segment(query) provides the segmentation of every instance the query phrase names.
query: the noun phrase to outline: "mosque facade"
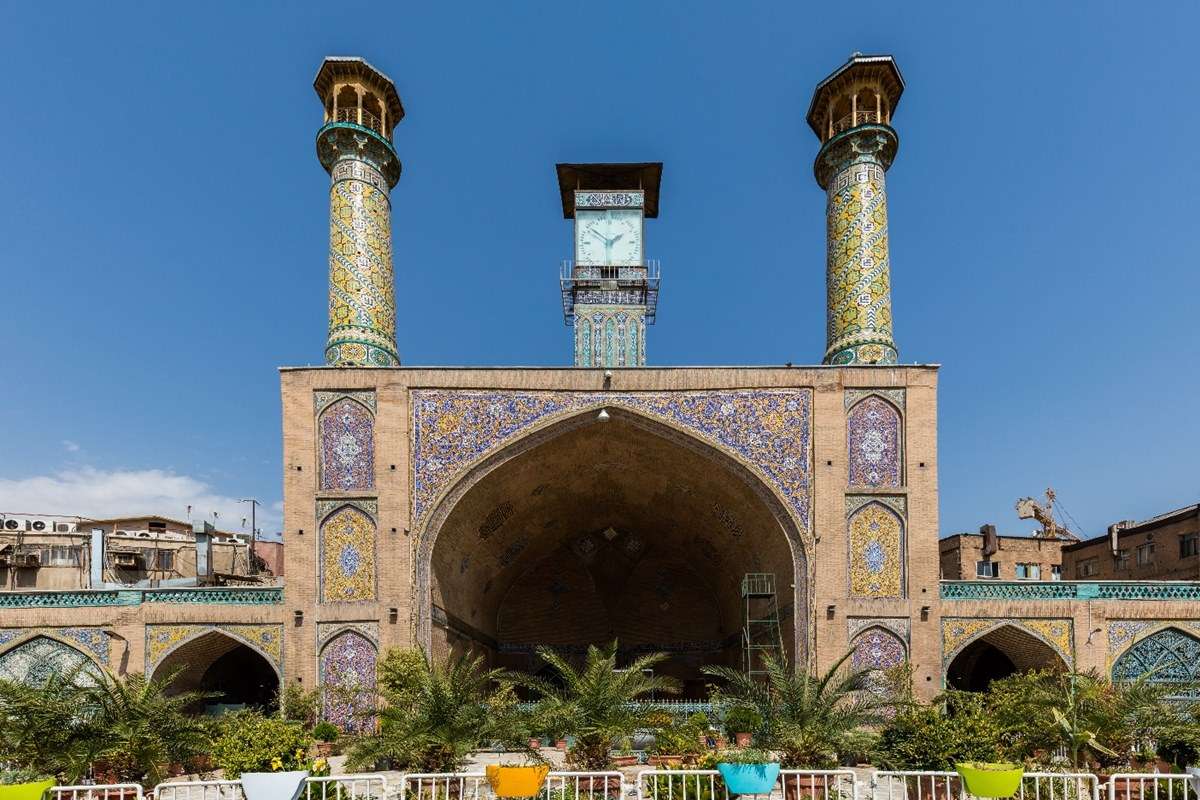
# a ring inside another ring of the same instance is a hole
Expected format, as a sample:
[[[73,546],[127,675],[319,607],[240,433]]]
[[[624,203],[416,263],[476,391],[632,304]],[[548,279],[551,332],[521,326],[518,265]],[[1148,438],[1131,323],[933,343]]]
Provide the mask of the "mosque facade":
[[[559,272],[565,319],[571,327],[574,363],[560,368],[432,368],[403,366],[396,340],[394,286],[404,287],[403,254],[392,260],[390,192],[404,190],[392,131],[405,114],[392,80],[360,58],[326,58],[314,83],[325,117],[317,138],[318,160],[330,176],[329,327],[325,366],[281,369],[286,580],[281,588],[134,590],[29,599],[18,593],[0,593],[0,672],[21,675],[37,648],[92,661],[98,669],[156,672],[165,665],[186,665],[180,686],[206,685],[211,669],[236,650],[263,661],[280,684],[373,686],[376,661],[389,648],[421,647],[437,655],[473,650],[497,666],[537,672],[542,644],[573,653],[616,638],[623,653],[668,652],[663,669],[682,679],[688,697],[704,696],[700,666],[719,662],[757,673],[768,655],[823,670],[848,652],[858,667],[885,668],[909,661],[917,694],[928,698],[947,685],[978,688],[998,671],[1044,666],[1194,678],[1200,658],[1200,582],[939,580],[937,365],[901,364],[892,315],[886,176],[899,148],[893,118],[906,85],[892,57],[855,55],[816,86],[806,118],[818,140],[813,179],[826,196],[827,337],[820,364],[810,366],[681,368],[648,365],[645,352],[657,309],[659,270],[642,249],[659,209],[661,164],[559,164],[557,189],[574,230],[573,255]],[[325,716],[352,725],[346,692],[327,700]]]

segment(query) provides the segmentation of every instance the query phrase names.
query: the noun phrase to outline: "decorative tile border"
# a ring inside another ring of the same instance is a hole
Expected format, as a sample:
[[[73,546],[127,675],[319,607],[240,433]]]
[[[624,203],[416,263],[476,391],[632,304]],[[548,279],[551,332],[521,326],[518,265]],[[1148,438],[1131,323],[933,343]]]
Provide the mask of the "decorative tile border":
[[[317,635],[317,649],[318,655],[326,643],[335,636],[346,630],[352,630],[363,636],[377,646],[379,642],[379,623],[372,621],[362,621],[360,622],[319,622],[316,627]]]
[[[252,647],[271,662],[282,675],[282,648],[283,626],[279,624],[259,624],[149,624],[145,626],[145,650],[146,674],[151,674],[168,654],[184,643],[214,631],[224,633]]]
[[[846,388],[844,392],[844,406],[847,411],[864,398],[874,395],[882,397],[892,403],[903,413],[905,409],[906,395],[906,390],[902,388],[856,389]]]
[[[723,451],[758,473],[783,501],[805,532],[810,531],[811,479],[811,389],[765,389],[687,392],[642,392],[638,393],[437,389],[412,391],[412,520],[415,529],[446,490],[478,461],[541,425],[599,407],[622,408],[668,423]]]
[[[1049,646],[1062,657],[1067,665],[1074,664],[1073,637],[1073,620],[1065,618],[1059,619],[1028,618],[1024,619],[1010,618],[960,618],[948,617],[942,619],[942,658],[943,670],[967,645],[993,630],[1008,626],[1026,631]]]
[[[317,416],[327,407],[340,399],[349,398],[362,403],[373,415],[377,413],[377,403],[375,390],[354,390],[338,391],[316,390],[314,394],[314,411]]]
[[[344,506],[351,506],[363,512],[374,521],[378,523],[378,502],[376,498],[354,497],[346,498],[333,498],[317,499],[316,504],[316,518],[319,526],[331,514]]]
[[[873,627],[883,628],[893,633],[907,645],[910,640],[910,621],[908,617],[888,618],[865,618],[851,617],[847,619],[848,640],[852,643],[857,636]]]
[[[575,209],[612,208],[642,208],[644,204],[644,192],[639,190],[621,191],[602,191],[576,190],[574,197]]]
[[[1120,654],[1137,642],[1167,628],[1175,628],[1200,638],[1200,620],[1165,620],[1117,620],[1108,622],[1107,639],[1107,663],[1109,671]]]
[[[894,511],[903,519],[907,519],[907,499],[905,495],[878,495],[872,494],[862,495],[853,494],[845,496],[845,512],[848,517],[861,508],[873,502],[877,502],[890,508]]]
[[[110,636],[107,629],[99,627],[34,627],[32,628],[8,628],[0,629],[0,651],[7,651],[12,646],[42,636],[58,640],[71,645],[87,653],[106,668],[110,662]]]

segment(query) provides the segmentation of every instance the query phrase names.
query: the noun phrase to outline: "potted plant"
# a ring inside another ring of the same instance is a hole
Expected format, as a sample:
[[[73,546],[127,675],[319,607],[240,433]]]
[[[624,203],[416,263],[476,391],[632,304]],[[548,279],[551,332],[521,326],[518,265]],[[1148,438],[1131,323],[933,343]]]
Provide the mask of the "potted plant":
[[[762,717],[755,709],[742,705],[732,707],[725,719],[725,724],[727,732],[733,735],[736,748],[749,748],[752,742],[753,734],[762,724]]]
[[[336,741],[341,733],[335,724],[327,721],[321,721],[312,729],[312,735],[315,741],[315,746],[316,752],[319,757],[327,757],[333,754]]]
[[[532,797],[538,795],[543,789],[550,768],[548,764],[505,765],[492,764],[486,766],[485,771],[488,782],[497,797]]]
[[[31,770],[5,770],[0,772],[0,800],[39,800],[51,788],[56,784],[54,777],[47,777]]]
[[[610,761],[613,766],[619,768],[636,766],[638,762],[638,755],[634,752],[632,738],[630,737],[625,737],[621,739],[620,747],[614,754],[610,756]]]
[[[768,794],[772,792],[779,776],[780,765],[776,756],[768,751],[746,748],[736,748],[717,754],[717,767],[729,792],[735,794]]]
[[[1025,771],[1020,765],[1009,763],[967,762],[955,763],[955,769],[961,778],[969,794],[983,798],[1003,798],[1013,796],[1019,788]]]

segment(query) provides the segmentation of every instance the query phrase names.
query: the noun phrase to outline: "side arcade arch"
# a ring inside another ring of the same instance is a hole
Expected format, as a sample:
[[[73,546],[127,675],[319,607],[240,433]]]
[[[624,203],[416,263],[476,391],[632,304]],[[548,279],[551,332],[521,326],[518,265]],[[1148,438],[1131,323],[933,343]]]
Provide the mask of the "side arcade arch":
[[[992,681],[1017,673],[1040,669],[1069,670],[1069,661],[1066,654],[1040,632],[1019,624],[995,623],[981,627],[981,631],[961,640],[945,658],[945,682],[948,687],[968,691],[985,691]]]
[[[53,676],[70,677],[78,684],[91,685],[100,681],[103,675],[103,667],[85,652],[65,642],[44,634],[39,634],[15,643],[0,654],[0,678],[33,686],[42,685]]]
[[[204,701],[206,706],[195,710],[219,711],[243,708],[267,708],[278,696],[282,681],[282,674],[277,663],[252,640],[224,628],[198,626],[155,654],[155,660],[147,669],[153,679],[171,679],[167,691],[172,694],[194,691],[210,693],[212,697]]]
[[[1137,680],[1144,677],[1149,683],[1165,688],[1170,699],[1181,702],[1193,702],[1200,698],[1200,639],[1176,627],[1164,627],[1135,641],[1114,661],[1111,674],[1113,682],[1125,682]]]

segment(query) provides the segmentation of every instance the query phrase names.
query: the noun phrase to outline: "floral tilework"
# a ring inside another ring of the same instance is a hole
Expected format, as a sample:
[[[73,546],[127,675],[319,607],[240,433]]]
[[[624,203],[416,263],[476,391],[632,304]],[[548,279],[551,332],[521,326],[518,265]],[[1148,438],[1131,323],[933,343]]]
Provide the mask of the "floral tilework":
[[[1068,665],[1073,663],[1073,623],[1071,619],[1005,618],[942,618],[943,664],[947,663],[969,643],[992,630],[1008,626],[1026,631],[1054,649]]]
[[[43,685],[54,676],[71,677],[77,685],[91,685],[96,683],[101,675],[101,670],[84,652],[58,640],[44,635],[37,635],[0,654],[0,679],[36,686]]]
[[[1069,664],[1072,660],[1070,655],[1073,651],[1073,625],[1070,619],[1026,619],[1019,621],[1019,625],[1040,635],[1040,637],[1054,646]]]
[[[943,618],[942,623],[943,661],[947,660],[959,650],[961,646],[990,628],[996,625],[997,621],[993,619],[971,619]]]
[[[621,393],[607,392],[537,392],[457,390],[416,390],[412,391],[413,523],[421,522],[441,493],[475,462],[539,424],[599,405],[629,409],[680,427],[740,459],[760,473],[806,530],[810,530],[810,497],[811,389],[755,389],[718,391]]]
[[[358,508],[347,505],[336,511],[325,519],[320,531],[320,575],[321,603],[375,600],[376,595],[376,567],[375,563],[376,529],[374,521]]]
[[[359,713],[369,707],[375,695],[377,654],[374,644],[356,630],[345,630],[332,638],[322,649],[320,659],[320,682],[323,688],[323,717],[347,732],[363,732],[374,729],[373,720],[363,718]]]
[[[903,592],[903,525],[899,517],[889,509],[879,503],[869,503],[858,510],[849,518],[850,592],[852,596],[879,598],[901,597]]]
[[[374,420],[367,408],[354,399],[343,398],[328,406],[320,416],[319,433],[321,445],[321,486],[322,490],[347,491],[360,491],[374,488]]]
[[[847,415],[847,430],[849,477],[849,485],[892,488],[901,486],[901,418],[896,408],[880,397],[872,395],[862,400],[850,409]]]
[[[1200,637],[1200,620],[1120,620],[1108,622],[1107,654],[1110,664],[1119,653],[1135,641],[1164,628],[1174,627]]]
[[[885,670],[902,664],[906,659],[906,649],[904,643],[892,632],[879,627],[871,627],[857,637],[852,644],[851,664],[856,669],[874,669]]]

